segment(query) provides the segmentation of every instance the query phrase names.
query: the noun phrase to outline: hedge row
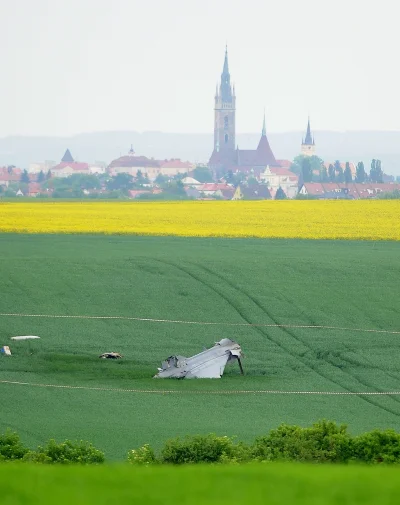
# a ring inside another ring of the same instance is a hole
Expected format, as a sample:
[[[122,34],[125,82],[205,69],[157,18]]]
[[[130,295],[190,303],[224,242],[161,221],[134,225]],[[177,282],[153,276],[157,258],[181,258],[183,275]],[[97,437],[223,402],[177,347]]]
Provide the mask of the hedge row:
[[[288,461],[326,463],[345,463],[354,462],[391,464],[400,462],[400,434],[392,430],[376,430],[355,436],[349,435],[346,425],[338,425],[334,422],[322,420],[307,428],[283,424],[265,436],[257,437],[252,444],[237,442],[233,438],[225,436],[220,437],[213,434],[190,436],[168,440],[158,454],[148,444],[128,452],[128,462],[137,465],[206,463],[243,463],[255,461]],[[99,464],[105,461],[104,453],[95,448],[88,442],[74,442],[68,441],[58,444],[53,440],[49,441],[45,447],[40,447],[35,451],[31,451],[22,444],[18,434],[8,431],[0,437],[0,461],[16,460],[43,463],[62,463]]]

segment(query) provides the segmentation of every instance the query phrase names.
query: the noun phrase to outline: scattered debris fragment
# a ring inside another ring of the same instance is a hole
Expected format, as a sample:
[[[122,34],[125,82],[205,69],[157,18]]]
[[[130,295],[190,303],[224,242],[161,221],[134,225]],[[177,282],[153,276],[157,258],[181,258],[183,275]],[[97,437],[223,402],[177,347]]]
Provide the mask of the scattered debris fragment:
[[[10,356],[12,355],[9,346],[4,346],[0,348],[0,352],[5,354],[6,356]]]
[[[112,352],[107,352],[109,353],[105,353],[99,356],[99,358],[108,359],[121,359],[122,357],[122,355],[118,353]]]
[[[11,340],[23,340],[38,339],[41,337],[37,336],[14,336],[16,337],[11,337]]]
[[[171,356],[162,362],[162,368],[158,368],[158,372],[153,378],[219,378],[223,375],[226,363],[237,360],[242,374],[243,370],[241,363],[242,350],[238,342],[225,338],[218,342],[211,348],[189,358],[181,356]]]

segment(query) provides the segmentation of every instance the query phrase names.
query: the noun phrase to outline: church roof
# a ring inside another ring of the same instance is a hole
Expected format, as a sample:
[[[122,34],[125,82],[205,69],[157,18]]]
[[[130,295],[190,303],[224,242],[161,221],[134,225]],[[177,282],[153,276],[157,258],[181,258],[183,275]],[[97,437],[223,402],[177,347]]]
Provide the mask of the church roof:
[[[73,163],[74,161],[74,160],[69,149],[67,149],[61,161],[61,162],[68,163]]]
[[[314,143],[314,141],[311,134],[310,123],[310,118],[308,118],[307,130],[305,139],[304,140],[303,145],[313,145]]]

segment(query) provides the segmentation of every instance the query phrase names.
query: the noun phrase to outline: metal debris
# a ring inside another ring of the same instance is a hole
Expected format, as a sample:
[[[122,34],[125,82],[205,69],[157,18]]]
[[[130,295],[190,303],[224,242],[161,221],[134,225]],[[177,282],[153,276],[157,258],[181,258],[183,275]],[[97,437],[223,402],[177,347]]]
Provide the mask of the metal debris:
[[[0,352],[6,355],[6,356],[10,356],[12,355],[9,346],[4,346],[0,348]]]
[[[118,353],[112,352],[106,352],[108,353],[103,353],[103,354],[99,356],[99,358],[108,359],[121,359],[122,357],[122,355]]]
[[[218,342],[211,348],[191,357],[187,358],[179,355],[171,356],[162,362],[162,368],[158,368],[158,372],[153,378],[219,378],[223,375],[226,364],[233,361],[238,361],[242,375],[243,373],[241,362],[242,351],[240,346],[236,341],[225,338]]]

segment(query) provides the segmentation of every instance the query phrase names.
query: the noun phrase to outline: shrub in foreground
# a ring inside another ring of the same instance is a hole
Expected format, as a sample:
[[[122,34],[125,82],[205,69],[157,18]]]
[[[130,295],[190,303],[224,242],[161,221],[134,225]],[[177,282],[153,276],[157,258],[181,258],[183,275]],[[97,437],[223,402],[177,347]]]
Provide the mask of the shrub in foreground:
[[[69,464],[73,463],[78,464],[99,464],[104,463],[105,458],[103,452],[97,449],[90,443],[82,441],[73,442],[68,440],[59,444],[55,440],[51,439],[45,447],[40,447],[35,451],[31,451],[25,455],[25,461],[29,461],[41,463],[54,463]]]
[[[354,437],[354,459],[358,461],[369,463],[400,463],[400,434],[395,432],[394,430],[387,430],[383,431],[375,430],[374,431],[365,433],[358,436]]]
[[[249,456],[249,449],[243,444],[235,444],[232,438],[225,436],[219,437],[214,434],[189,436],[182,439],[178,438],[172,439],[167,441],[162,449],[160,461],[163,463],[177,464],[194,463],[207,463],[236,462],[248,460]]]
[[[18,434],[9,430],[7,430],[4,434],[0,434],[0,461],[11,460],[21,460],[28,453],[29,449],[23,445]]]
[[[352,437],[347,433],[347,428],[344,424],[339,426],[334,422],[322,420],[312,425],[312,427],[305,428],[283,424],[276,429],[271,431],[267,436],[260,437],[255,440],[252,449],[252,455],[254,459],[264,461],[288,460],[293,461],[316,462],[320,463],[327,462],[343,463],[348,461],[352,457],[353,451]]]
[[[128,452],[128,462],[132,464],[139,465],[146,465],[153,464],[158,462],[156,458],[154,450],[150,446],[149,444],[146,444],[141,447],[137,449],[133,449]]]

